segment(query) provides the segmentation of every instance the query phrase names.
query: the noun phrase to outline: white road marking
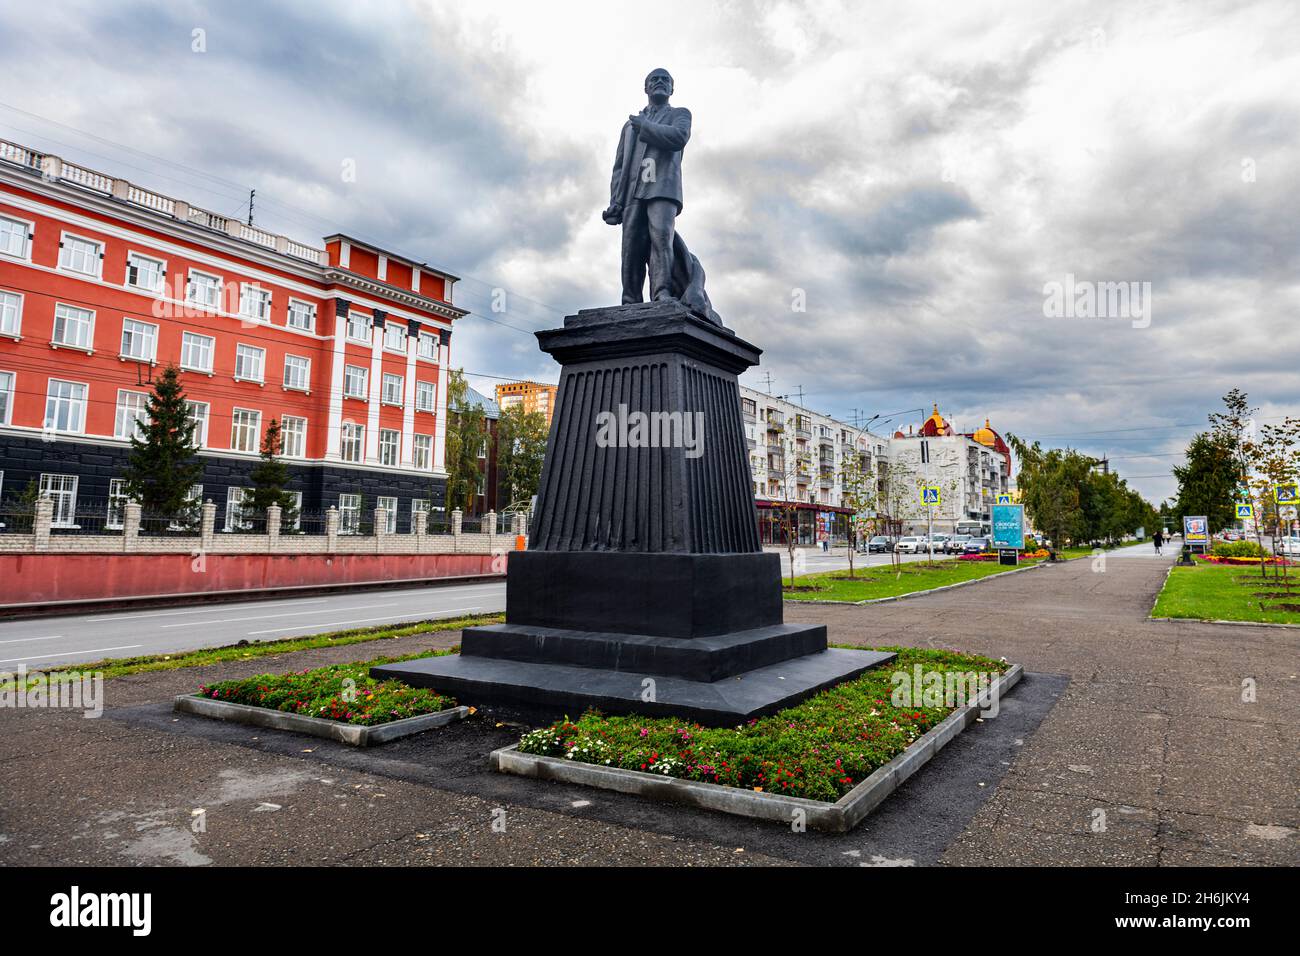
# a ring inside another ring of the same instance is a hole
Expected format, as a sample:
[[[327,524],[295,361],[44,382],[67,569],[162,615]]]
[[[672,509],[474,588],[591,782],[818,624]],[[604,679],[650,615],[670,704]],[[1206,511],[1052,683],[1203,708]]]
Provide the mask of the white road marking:
[[[166,629],[227,623],[294,616],[298,616],[321,613],[325,611],[367,609],[392,606],[390,601],[383,604],[365,605],[326,609],[314,608],[309,610],[266,615],[253,615],[242,617],[223,619],[216,619],[160,625],[160,629]]]
[[[333,627],[346,624],[366,623],[408,617],[411,612],[386,616],[342,621],[320,622],[289,627],[246,632],[251,636],[297,630],[308,627],[312,628],[319,627]],[[435,613],[446,615],[468,611],[479,610],[482,606],[440,610]]]
[[[6,640],[0,640],[0,644],[22,643],[40,641],[61,639],[62,635],[31,638],[26,638]]]
[[[214,612],[215,608],[210,603],[179,610],[159,610],[128,614],[109,613],[78,618],[85,621],[118,621],[145,618],[173,616]],[[309,599],[300,598],[271,602],[254,602],[225,605],[221,610],[234,611],[298,604],[307,604],[322,603],[329,598]]]
[[[101,653],[118,650],[139,648],[144,645],[131,645],[91,649],[78,649],[42,655],[38,655],[0,660],[0,663],[6,663],[43,658],[64,656],[70,654],[86,654]]]

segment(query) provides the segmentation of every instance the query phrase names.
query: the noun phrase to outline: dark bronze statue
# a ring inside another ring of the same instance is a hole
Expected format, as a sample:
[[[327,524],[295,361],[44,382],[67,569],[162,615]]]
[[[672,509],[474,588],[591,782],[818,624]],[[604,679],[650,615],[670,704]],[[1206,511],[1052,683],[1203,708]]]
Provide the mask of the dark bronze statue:
[[[669,105],[674,83],[667,70],[655,69],[646,78],[644,87],[649,103],[639,114],[631,115],[622,129],[613,167],[610,204],[601,216],[609,225],[622,225],[622,303],[642,303],[648,267],[651,301],[676,299],[700,316],[721,325],[704,289],[704,271],[697,258],[691,254],[675,228],[675,220],[683,206],[681,175],[682,152],[691,135],[691,113],[686,109]]]

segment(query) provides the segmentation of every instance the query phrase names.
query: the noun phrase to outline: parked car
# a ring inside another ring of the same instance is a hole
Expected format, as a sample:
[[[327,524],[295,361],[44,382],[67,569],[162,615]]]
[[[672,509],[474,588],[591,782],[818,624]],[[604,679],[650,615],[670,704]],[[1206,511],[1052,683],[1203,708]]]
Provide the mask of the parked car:
[[[875,536],[866,542],[865,549],[866,553],[887,553],[893,549],[895,541],[887,536]]]
[[[933,544],[933,551],[936,553],[944,553],[946,543],[950,536],[946,534],[938,533],[931,535],[931,540]]]
[[[900,538],[894,546],[895,553],[916,553],[925,549],[925,538],[917,536],[905,536]]]
[[[944,543],[944,549],[945,553],[961,553],[965,544],[972,536],[969,534],[957,534],[947,539]]]
[[[1289,556],[1300,556],[1300,536],[1291,536],[1278,539],[1278,552],[1282,555]]]
[[[963,546],[963,553],[982,553],[990,550],[990,542],[988,538],[982,537],[972,537],[967,540]]]

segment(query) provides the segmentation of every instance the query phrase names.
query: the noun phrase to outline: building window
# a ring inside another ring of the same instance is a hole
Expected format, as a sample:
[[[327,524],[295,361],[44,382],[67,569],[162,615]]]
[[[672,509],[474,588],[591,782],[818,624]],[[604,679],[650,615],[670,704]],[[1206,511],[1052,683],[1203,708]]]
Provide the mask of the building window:
[[[263,382],[263,366],[265,353],[264,349],[238,343],[237,347],[235,369],[235,379],[240,380],[254,382],[259,384]]]
[[[382,382],[381,400],[384,404],[399,405],[403,405],[404,377],[399,375],[384,372]]]
[[[484,435],[479,448],[478,455],[478,459],[486,459],[488,456],[488,436]]]
[[[398,504],[398,499],[395,497],[378,497],[376,500],[377,504],[377,508],[385,510],[385,533],[392,534],[396,534],[396,519]]]
[[[431,469],[432,457],[432,436],[416,434],[413,438],[413,465],[416,469],[425,470]]]
[[[125,490],[125,479],[116,478],[110,479],[107,509],[105,526],[110,529],[122,529],[124,525],[125,506],[129,499]]]
[[[344,396],[355,398],[366,398],[368,390],[368,370],[362,366],[345,365]]]
[[[162,261],[131,252],[128,256],[127,275],[127,284],[132,287],[153,293],[158,293],[164,290],[165,266]]]
[[[290,491],[286,493],[292,498],[292,513],[286,516],[282,510],[281,525],[282,530],[298,532],[301,528],[303,493],[299,491]]]
[[[228,488],[224,531],[233,532],[248,530],[249,526],[249,506],[252,496],[251,489],[239,487]]]
[[[406,331],[403,326],[389,319],[384,326],[383,348],[402,352],[406,352]]]
[[[349,312],[347,323],[347,337],[353,340],[370,343],[370,319],[353,312]]]
[[[182,336],[181,368],[211,374],[213,370],[213,361],[215,341],[213,337],[206,336],[187,331]]]
[[[19,336],[21,329],[22,296],[15,293],[0,291],[0,335]]]
[[[261,411],[235,408],[232,413],[232,426],[231,449],[235,451],[248,452],[257,452],[259,448],[260,426]]]
[[[361,516],[362,496],[358,493],[348,494],[339,494],[339,510],[340,514],[339,531],[343,534],[359,534]]]
[[[286,354],[284,370],[284,387],[304,391],[310,390],[310,371],[311,363],[309,358]]]
[[[64,270],[86,275],[99,276],[103,247],[101,243],[65,235],[60,245],[59,267]]]
[[[56,304],[52,343],[59,345],[81,349],[91,350],[93,341],[93,328],[95,312],[62,304]]]
[[[415,400],[415,409],[418,411],[433,412],[435,409],[436,391],[433,383],[417,381]]]
[[[187,303],[215,311],[219,309],[221,293],[221,279],[216,276],[191,270],[189,276],[186,299]]]
[[[195,420],[195,428],[193,434],[193,439],[196,446],[202,448],[208,446],[209,403],[186,400],[186,406],[191,418]]]
[[[430,501],[427,499],[411,499],[410,506],[410,529],[413,534],[422,523],[427,529],[427,518],[430,508]]]
[[[307,419],[302,417],[290,416],[283,416],[281,420],[281,443],[283,457],[302,458],[306,457],[306,441]]]
[[[119,439],[129,439],[134,436],[143,438],[144,426],[147,420],[146,413],[147,396],[143,393],[124,390],[119,390],[117,396],[114,436]]]
[[[381,464],[388,466],[396,466],[398,462],[400,439],[400,432],[392,429],[381,429],[379,447]]]
[[[340,456],[344,461],[353,462],[361,462],[363,458],[365,427],[359,424],[345,421],[342,425],[340,445]]]
[[[316,307],[312,304],[296,300],[289,301],[286,327],[310,332],[314,330]]]
[[[418,351],[419,357],[431,360],[436,361],[438,356],[438,338],[432,334],[424,332],[420,332],[418,336]]]
[[[134,319],[124,318],[120,357],[152,362],[156,359],[158,326]]]
[[[53,503],[53,514],[52,525],[56,527],[75,527],[76,499],[78,480],[77,476],[56,474],[41,474],[39,488],[41,496],[49,498]]]
[[[255,285],[243,284],[241,288],[240,313],[241,317],[251,321],[260,322],[268,322],[270,315],[271,293]]]
[[[47,399],[44,427],[53,431],[80,433],[84,428],[87,388],[86,384],[50,379],[48,384]]]
[[[31,236],[29,225],[24,222],[4,216],[0,216],[0,254],[26,259],[28,255],[28,244]]]
[[[15,382],[15,373],[0,370],[0,425],[11,423],[12,410],[14,402]]]

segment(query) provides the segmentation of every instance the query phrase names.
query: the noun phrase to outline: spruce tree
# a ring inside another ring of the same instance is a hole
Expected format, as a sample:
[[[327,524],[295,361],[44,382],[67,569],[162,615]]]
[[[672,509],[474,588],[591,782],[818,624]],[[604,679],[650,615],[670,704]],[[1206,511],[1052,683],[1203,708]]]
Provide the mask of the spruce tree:
[[[140,504],[143,510],[173,517],[176,523],[183,526],[194,523],[197,503],[190,498],[191,490],[201,479],[203,467],[196,454],[195,431],[197,423],[189,411],[178,369],[172,364],[163,369],[146,403],[145,415],[131,437],[131,448],[124,476],[126,496]]]
[[[296,505],[294,497],[287,489],[290,478],[288,467],[279,457],[282,448],[281,427],[279,419],[272,419],[269,423],[261,444],[261,459],[249,475],[253,485],[249,506],[259,514],[264,514],[271,505],[278,505],[281,510],[281,528],[292,528],[296,523]]]

